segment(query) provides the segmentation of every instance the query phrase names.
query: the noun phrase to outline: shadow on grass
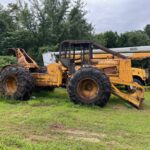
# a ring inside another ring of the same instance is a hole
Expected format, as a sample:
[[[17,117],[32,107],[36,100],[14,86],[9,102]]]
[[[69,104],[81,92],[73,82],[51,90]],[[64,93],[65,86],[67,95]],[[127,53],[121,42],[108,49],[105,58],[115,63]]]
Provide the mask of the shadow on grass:
[[[18,104],[22,103],[26,104],[27,102],[28,101],[15,100],[12,98],[7,98],[3,96],[0,95],[0,102],[12,104]]]
[[[70,101],[68,97],[67,91],[66,89],[58,88],[54,90],[56,91],[54,92],[41,91],[39,92],[33,93],[31,99],[27,101],[22,101],[10,99],[3,98],[5,97],[0,98],[0,101],[4,103],[7,103],[17,105],[15,104],[22,105],[29,105],[35,107],[49,106],[68,105],[68,107],[78,107],[85,108],[85,107],[93,109],[97,108],[99,109],[103,109],[97,106],[90,106],[76,105],[71,102]],[[112,95],[108,103],[105,107],[107,110],[107,108],[114,109],[120,109],[135,108],[132,106],[128,103],[121,99],[117,97]]]
[[[54,105],[58,105],[62,104],[66,102],[69,102],[69,97],[68,99],[67,91],[61,88],[59,88],[54,91],[56,92],[49,92],[45,91],[35,92],[32,94],[31,99],[26,101],[20,100],[15,100],[11,98],[7,98],[3,96],[0,96],[0,102],[12,104],[26,105],[37,106],[45,106]]]
[[[116,109],[133,109],[131,108],[135,109],[135,107],[134,107],[129,103],[124,100],[123,99],[116,96],[112,95],[108,103],[108,107]]]

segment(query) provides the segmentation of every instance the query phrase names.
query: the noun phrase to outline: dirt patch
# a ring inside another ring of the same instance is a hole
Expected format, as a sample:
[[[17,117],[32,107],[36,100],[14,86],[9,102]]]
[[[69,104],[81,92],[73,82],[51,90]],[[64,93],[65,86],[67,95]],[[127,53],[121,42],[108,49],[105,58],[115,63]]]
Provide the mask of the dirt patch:
[[[54,124],[49,127],[53,130],[60,129],[64,129],[66,127],[62,124]]]
[[[59,132],[63,132],[68,134],[75,135],[88,137],[88,136],[92,137],[90,136],[95,137],[100,137],[98,136],[103,137],[105,137],[105,134],[101,134],[101,135],[97,133],[93,132],[86,131],[73,129],[66,129],[62,130],[58,130]]]
[[[73,140],[71,139],[76,140],[80,140],[88,142],[97,143],[101,142],[100,141],[100,139],[96,138],[92,137],[94,138],[90,137],[79,137],[69,136],[68,139],[69,139]]]
[[[102,133],[98,133],[85,130],[80,130],[71,128],[67,128],[62,124],[52,124],[54,125],[50,125],[49,129],[44,131],[44,132],[36,134],[38,133],[34,132],[27,132],[22,128],[21,132],[23,133],[22,135],[28,140],[34,142],[32,143],[37,143],[41,141],[47,142],[48,141],[56,139],[64,138],[70,140],[84,141],[93,143],[97,143],[99,142],[107,136],[106,134]],[[20,132],[20,130],[17,131]]]
[[[69,139],[80,140],[91,142],[97,143],[95,142],[100,142],[100,138],[101,139],[106,137],[106,135],[102,133],[101,134],[93,132],[81,130],[73,129],[68,129],[62,128],[58,127],[60,128],[53,129],[50,131],[57,133],[62,133],[66,136],[65,137]]]
[[[34,142],[45,141],[49,141],[50,136],[49,138],[49,136],[35,135],[30,134],[28,137],[25,137],[30,141]]]

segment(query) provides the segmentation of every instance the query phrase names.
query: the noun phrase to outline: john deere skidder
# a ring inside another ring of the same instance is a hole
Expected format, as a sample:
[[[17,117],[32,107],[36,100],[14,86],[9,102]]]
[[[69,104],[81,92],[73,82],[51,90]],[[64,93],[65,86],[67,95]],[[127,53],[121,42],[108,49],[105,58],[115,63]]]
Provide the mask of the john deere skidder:
[[[26,54],[26,52],[22,48],[10,49],[15,52],[18,63],[17,65],[11,65],[3,67],[0,73],[0,88],[3,95],[12,97],[16,99],[23,100],[29,99],[34,88],[37,87],[45,87],[49,88],[66,86],[70,100],[75,103],[82,104],[95,104],[101,106],[105,106],[110,98],[111,93],[118,96],[127,101],[136,107],[141,108],[144,97],[144,92],[143,87],[138,84],[133,82],[131,67],[131,60],[120,54],[110,50],[98,44],[94,43],[90,41],[65,41],[60,44],[58,63],[49,64],[45,69],[38,66],[36,62]],[[93,58],[93,49],[101,49],[106,52],[112,54],[118,58],[109,59],[97,59]],[[129,92],[122,88],[126,86],[131,86],[135,87],[133,91]],[[80,49],[80,58],[75,58],[75,51]]]

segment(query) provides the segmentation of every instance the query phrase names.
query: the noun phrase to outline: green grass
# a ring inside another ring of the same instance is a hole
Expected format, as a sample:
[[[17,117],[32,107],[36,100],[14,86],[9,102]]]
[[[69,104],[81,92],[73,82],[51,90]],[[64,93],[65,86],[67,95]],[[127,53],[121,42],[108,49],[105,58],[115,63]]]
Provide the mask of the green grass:
[[[145,94],[144,110],[138,110],[132,107],[128,104],[116,97],[112,96],[107,106],[103,108],[98,107],[94,106],[85,106],[75,105],[68,100],[67,94],[65,89],[57,89],[53,94],[45,92],[34,94],[35,98],[29,101],[25,102],[21,102],[12,100],[0,99],[0,149],[5,150],[21,149],[30,150],[52,150],[101,150],[105,149],[112,150],[123,150],[127,149],[132,150],[146,150],[150,149],[150,93]]]

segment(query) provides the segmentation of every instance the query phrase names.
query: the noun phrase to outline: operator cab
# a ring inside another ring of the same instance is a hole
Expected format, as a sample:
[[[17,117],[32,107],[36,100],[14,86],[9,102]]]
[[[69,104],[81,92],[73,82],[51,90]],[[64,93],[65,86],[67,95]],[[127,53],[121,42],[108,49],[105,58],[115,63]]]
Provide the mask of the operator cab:
[[[126,58],[125,56],[113,51],[106,48],[101,45],[95,43],[91,41],[85,40],[65,40],[67,41],[63,41],[60,45],[59,52],[59,59],[61,63],[73,73],[75,70],[75,65],[79,65],[83,67],[84,66],[88,66],[92,65],[93,54],[93,50],[97,49],[100,50],[105,51],[103,52],[109,53],[115,56],[121,57],[122,58]]]

